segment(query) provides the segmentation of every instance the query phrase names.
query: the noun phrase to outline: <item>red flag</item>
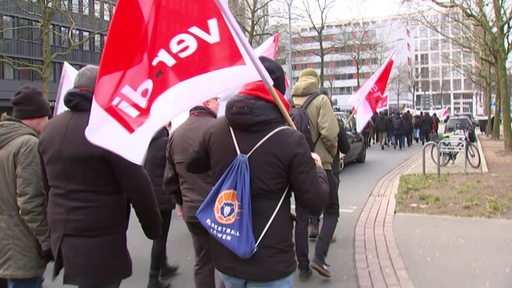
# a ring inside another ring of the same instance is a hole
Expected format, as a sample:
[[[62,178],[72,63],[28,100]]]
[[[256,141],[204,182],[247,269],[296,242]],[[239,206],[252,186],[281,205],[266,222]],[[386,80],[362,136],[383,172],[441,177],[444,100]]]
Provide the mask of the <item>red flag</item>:
[[[255,54],[259,56],[265,56],[274,60],[277,58],[278,47],[279,37],[279,33],[278,33],[269,38],[265,41],[259,46],[255,49],[254,50]]]
[[[377,106],[382,100],[392,68],[396,51],[395,49],[386,61],[351,97],[349,101],[357,111],[357,117],[356,121],[357,125],[357,129],[360,133],[372,116],[377,110]]]
[[[107,41],[102,55],[89,124],[86,130],[86,135],[89,141],[112,151],[135,163],[142,163],[146,148],[154,132],[167,121],[179,115],[191,107],[223,92],[261,78],[255,65],[264,72],[262,65],[247,53],[254,53],[244,48],[240,41],[247,41],[237,37],[233,31],[240,28],[231,26],[227,21],[228,15],[224,15],[215,2],[210,0],[180,1],[170,1],[120,0],[117,4],[115,13],[110,26]]]
[[[377,107],[377,111],[388,109],[389,104],[388,99],[389,101],[389,94],[386,92],[381,98],[379,102],[378,100]]]

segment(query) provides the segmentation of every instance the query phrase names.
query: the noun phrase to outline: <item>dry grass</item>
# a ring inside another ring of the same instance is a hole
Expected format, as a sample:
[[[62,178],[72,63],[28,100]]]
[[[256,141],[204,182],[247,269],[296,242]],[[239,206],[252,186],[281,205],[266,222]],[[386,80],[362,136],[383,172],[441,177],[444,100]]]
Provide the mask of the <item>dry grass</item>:
[[[474,217],[499,218],[512,219],[512,152],[503,151],[503,141],[490,140],[483,135],[480,140],[483,148],[489,171],[483,174],[446,174],[439,177],[435,174],[426,174],[402,175],[397,196],[397,212]]]

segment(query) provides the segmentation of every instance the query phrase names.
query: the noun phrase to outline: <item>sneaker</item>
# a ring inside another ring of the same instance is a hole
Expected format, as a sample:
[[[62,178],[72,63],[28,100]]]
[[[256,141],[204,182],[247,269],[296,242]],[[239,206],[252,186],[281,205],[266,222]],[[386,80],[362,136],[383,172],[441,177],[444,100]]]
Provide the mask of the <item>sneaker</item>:
[[[303,282],[309,280],[309,278],[310,278],[312,274],[312,270],[308,268],[307,270],[303,270],[299,272],[299,280]]]
[[[316,260],[313,260],[310,265],[311,268],[315,270],[322,276],[329,278],[331,277],[331,273],[328,268],[330,266],[325,263],[321,264]]]
[[[166,280],[170,278],[176,274],[179,268],[179,265],[168,265],[161,268],[160,275],[160,279],[162,280]]]

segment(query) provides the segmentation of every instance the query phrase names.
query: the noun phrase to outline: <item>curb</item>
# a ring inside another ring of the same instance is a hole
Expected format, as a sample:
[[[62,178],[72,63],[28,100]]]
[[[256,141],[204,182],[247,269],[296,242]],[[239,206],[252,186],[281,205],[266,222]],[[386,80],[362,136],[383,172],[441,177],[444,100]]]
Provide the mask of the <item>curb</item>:
[[[382,178],[377,184],[361,213],[355,229],[355,256],[356,270],[359,286],[363,288],[378,287],[403,287],[408,288],[414,286],[400,255],[394,236],[393,227],[393,221],[396,203],[395,196],[399,183],[400,175],[409,170],[414,164],[421,160],[421,153],[418,153],[407,160]]]

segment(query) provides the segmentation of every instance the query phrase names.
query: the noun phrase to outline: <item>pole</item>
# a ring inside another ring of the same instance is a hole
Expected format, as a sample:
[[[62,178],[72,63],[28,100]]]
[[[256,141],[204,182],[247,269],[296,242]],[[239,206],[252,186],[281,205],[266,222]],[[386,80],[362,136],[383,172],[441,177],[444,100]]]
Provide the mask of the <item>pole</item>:
[[[293,0],[289,0],[288,2],[287,0],[288,8],[288,21],[289,45],[289,61],[288,72],[288,76],[290,87],[290,92],[293,86],[293,74],[292,68],[293,62],[292,43],[292,37],[291,18],[291,7]]]

